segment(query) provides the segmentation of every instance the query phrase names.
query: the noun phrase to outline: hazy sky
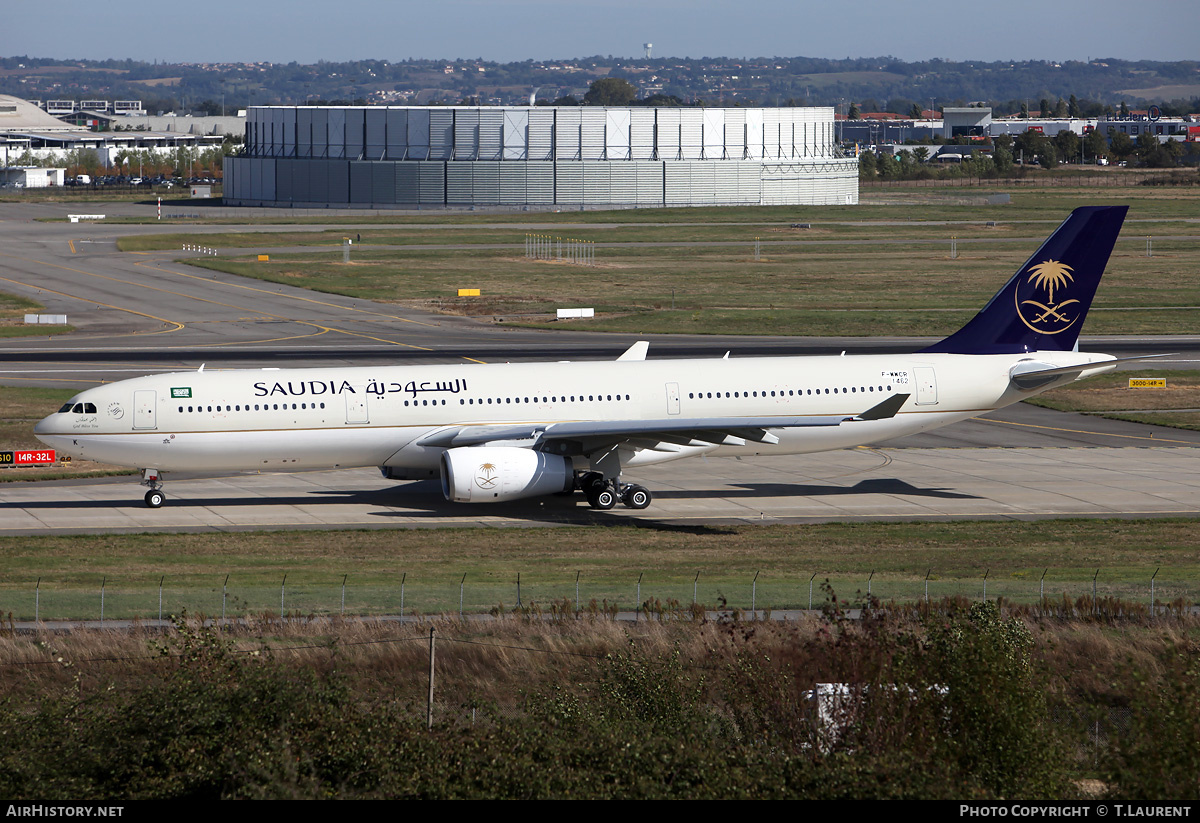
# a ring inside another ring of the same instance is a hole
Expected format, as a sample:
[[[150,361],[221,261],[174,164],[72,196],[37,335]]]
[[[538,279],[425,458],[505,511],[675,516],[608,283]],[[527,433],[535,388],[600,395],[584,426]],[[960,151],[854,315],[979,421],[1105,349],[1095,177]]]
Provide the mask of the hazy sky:
[[[0,30],[0,54],[63,58],[129,58],[175,62],[259,61],[309,63],[326,60],[484,57],[499,62],[594,55],[637,56],[648,41],[657,56],[804,56],[833,58],[891,55],[910,61],[929,58],[994,60],[1118,58],[1175,60],[1200,59],[1200,0],[1004,0],[1000,3],[954,2],[759,0],[728,2],[721,0],[420,0],[204,0],[198,3],[147,3],[142,0],[55,0],[51,15],[31,12],[7,16]]]

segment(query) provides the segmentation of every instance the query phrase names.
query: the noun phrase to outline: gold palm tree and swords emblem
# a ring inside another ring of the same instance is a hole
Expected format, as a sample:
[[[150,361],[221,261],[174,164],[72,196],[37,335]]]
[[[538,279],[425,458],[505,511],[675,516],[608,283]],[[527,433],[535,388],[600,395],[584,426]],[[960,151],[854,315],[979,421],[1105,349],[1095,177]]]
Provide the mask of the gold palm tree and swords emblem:
[[[1072,268],[1056,260],[1048,260],[1030,267],[1028,281],[1034,283],[1035,287],[1046,291],[1046,302],[1030,299],[1018,300],[1020,289],[1014,295],[1018,315],[1026,326],[1037,332],[1047,334],[1057,334],[1067,329],[1078,319],[1078,315],[1071,316],[1063,310],[1081,301],[1073,298],[1055,302],[1055,292],[1064,290],[1073,279]]]
[[[476,480],[477,485],[482,489],[491,489],[495,487],[498,481],[498,473],[495,465],[491,463],[485,463],[480,465],[477,471]]]

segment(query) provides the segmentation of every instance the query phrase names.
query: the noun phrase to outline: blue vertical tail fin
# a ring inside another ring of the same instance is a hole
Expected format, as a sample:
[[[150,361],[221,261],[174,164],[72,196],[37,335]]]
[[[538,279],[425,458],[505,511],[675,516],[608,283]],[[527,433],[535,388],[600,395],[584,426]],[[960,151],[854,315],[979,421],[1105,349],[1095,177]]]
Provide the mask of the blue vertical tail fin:
[[[993,354],[1033,351],[1068,351],[1074,349],[1082,326],[1128,210],[1127,206],[1077,208],[1071,214],[974,318],[958,331],[923,351],[933,353]]]

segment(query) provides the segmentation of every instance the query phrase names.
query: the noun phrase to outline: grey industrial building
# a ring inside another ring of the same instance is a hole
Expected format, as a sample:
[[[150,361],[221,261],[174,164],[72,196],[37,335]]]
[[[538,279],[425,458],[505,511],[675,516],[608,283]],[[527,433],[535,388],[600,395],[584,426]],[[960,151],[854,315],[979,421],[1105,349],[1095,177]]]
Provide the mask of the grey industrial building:
[[[224,160],[224,202],[260,206],[387,208],[421,207],[526,206],[571,208],[786,204],[852,204],[858,201],[857,158],[842,156],[836,145],[833,108],[469,107],[252,107],[247,112],[245,153]]]

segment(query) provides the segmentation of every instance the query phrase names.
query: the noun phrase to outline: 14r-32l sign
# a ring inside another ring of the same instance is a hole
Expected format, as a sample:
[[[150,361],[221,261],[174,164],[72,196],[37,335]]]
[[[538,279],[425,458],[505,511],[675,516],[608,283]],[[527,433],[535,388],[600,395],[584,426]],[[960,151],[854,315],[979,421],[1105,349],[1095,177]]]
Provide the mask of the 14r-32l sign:
[[[11,466],[34,465],[52,464],[56,462],[56,452],[52,450],[10,450],[0,451],[0,466]]]

